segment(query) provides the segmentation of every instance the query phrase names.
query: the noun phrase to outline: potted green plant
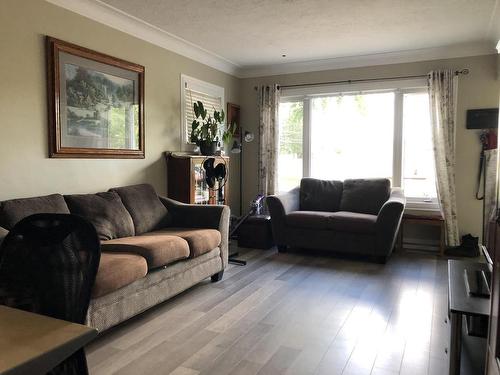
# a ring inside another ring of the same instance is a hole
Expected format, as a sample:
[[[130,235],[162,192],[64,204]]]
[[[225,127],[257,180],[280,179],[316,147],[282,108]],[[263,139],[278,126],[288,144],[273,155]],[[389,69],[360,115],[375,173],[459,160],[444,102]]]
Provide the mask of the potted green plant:
[[[236,127],[232,125],[223,131],[224,127],[225,114],[223,110],[220,111],[214,110],[211,116],[201,101],[198,101],[193,104],[193,107],[195,118],[192,123],[192,129],[190,137],[190,141],[200,147],[201,154],[209,156],[215,154],[219,141],[219,137],[222,133],[222,141],[226,143],[231,141],[235,128]]]

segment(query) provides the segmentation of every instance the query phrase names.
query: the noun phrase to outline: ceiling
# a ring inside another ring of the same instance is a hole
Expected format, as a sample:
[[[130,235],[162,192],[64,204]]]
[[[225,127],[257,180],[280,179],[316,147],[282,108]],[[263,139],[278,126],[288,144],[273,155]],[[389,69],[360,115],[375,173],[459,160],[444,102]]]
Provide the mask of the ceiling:
[[[491,43],[493,49],[500,36],[500,0],[273,0],[85,0],[98,3],[143,23],[213,55],[241,69],[248,69],[292,63],[401,52],[475,43]]]

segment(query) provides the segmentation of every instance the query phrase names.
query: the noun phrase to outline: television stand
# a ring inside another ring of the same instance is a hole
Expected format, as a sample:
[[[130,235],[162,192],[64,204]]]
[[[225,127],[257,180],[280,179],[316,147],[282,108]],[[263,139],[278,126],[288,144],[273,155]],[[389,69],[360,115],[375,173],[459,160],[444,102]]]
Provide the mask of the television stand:
[[[459,375],[461,366],[462,334],[462,325],[465,318],[469,335],[482,336],[481,331],[487,331],[487,324],[490,312],[490,299],[473,295],[469,293],[466,280],[466,274],[476,275],[476,271],[487,273],[491,272],[489,264],[470,261],[448,260],[448,288],[449,318],[451,325],[450,352],[449,354],[450,364],[450,375]],[[482,321],[486,321],[486,327],[482,327]]]

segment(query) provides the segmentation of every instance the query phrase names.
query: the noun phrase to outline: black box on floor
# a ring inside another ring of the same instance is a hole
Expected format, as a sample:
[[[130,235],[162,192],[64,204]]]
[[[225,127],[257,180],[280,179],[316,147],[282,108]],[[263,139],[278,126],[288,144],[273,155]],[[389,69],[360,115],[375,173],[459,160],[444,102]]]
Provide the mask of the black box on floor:
[[[242,247],[262,249],[269,249],[274,245],[271,227],[271,219],[269,215],[255,215],[247,218],[237,231],[238,239],[238,246]]]

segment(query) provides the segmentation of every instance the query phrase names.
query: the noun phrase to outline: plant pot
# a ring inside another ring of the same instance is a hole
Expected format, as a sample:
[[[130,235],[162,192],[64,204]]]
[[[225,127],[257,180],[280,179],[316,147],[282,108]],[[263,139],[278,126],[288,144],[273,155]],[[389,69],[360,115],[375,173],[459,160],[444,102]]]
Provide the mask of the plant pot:
[[[207,156],[213,156],[217,150],[217,142],[215,141],[211,142],[200,142],[200,146],[199,144],[200,150],[202,155]]]

